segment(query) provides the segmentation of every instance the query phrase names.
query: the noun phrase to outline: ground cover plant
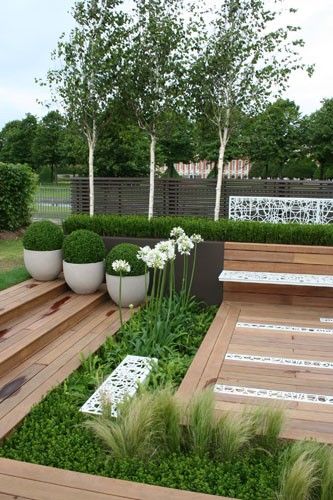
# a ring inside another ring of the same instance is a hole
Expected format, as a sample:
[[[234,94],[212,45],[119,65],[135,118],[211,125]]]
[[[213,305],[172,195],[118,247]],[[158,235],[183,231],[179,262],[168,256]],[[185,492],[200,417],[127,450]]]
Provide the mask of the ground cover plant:
[[[103,236],[121,236],[145,238],[168,238],[171,230],[174,226],[180,226],[189,234],[199,232],[205,240],[218,241],[235,241],[242,242],[288,244],[312,245],[333,246],[333,224],[277,224],[248,221],[236,221],[221,219],[216,222],[207,218],[193,217],[154,217],[149,222],[145,216],[94,215],[92,218],[87,215],[72,215],[63,222],[64,233],[68,234],[78,229],[89,229]]]

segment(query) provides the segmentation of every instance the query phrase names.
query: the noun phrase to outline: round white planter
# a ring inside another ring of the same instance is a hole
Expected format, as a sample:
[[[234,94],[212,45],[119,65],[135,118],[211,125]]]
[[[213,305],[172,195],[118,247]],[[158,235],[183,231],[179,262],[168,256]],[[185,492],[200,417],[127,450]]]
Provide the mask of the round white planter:
[[[104,277],[104,261],[95,263],[77,264],[69,263],[63,260],[63,268],[65,280],[66,282],[73,291],[78,294],[87,294],[94,293],[99,288],[103,281]]]
[[[122,307],[127,307],[132,304],[132,305],[136,306],[140,304],[145,300],[146,290],[149,286],[149,271],[146,275],[134,276],[123,276],[122,278],[121,303]],[[112,275],[106,274],[106,279],[107,289],[110,296],[113,301],[118,305],[120,301],[119,294],[119,287],[120,277]]]
[[[35,279],[39,281],[46,281],[55,280],[58,276],[62,269],[62,250],[42,251],[37,251],[24,249],[23,253],[25,266],[30,275]]]

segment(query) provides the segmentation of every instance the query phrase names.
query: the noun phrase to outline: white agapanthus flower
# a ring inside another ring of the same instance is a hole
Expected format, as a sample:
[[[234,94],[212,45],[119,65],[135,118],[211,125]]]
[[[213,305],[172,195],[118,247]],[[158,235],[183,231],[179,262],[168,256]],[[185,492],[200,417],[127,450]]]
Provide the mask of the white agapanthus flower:
[[[166,259],[170,261],[175,259],[175,244],[174,240],[166,240],[168,241],[163,241],[156,244],[155,249],[159,251],[164,253],[166,255]]]
[[[131,267],[129,263],[127,261],[120,259],[118,260],[114,260],[116,261],[112,262],[112,267],[115,272],[124,272],[128,273],[131,271]]]
[[[155,248],[150,250],[150,251],[146,256],[146,261],[145,261],[148,267],[151,268],[163,270],[167,261],[167,258],[165,253]]]
[[[191,250],[194,248],[194,244],[191,239],[191,238],[184,234],[184,235],[178,238],[176,243],[177,243],[178,252],[182,255],[190,255]]]
[[[204,240],[201,236],[200,234],[195,234],[195,233],[190,237],[191,241],[195,244],[198,244],[204,241]]]
[[[147,256],[151,250],[151,247],[147,245],[145,246],[140,248],[137,254],[137,258],[138,260],[142,260],[146,265],[147,263]]]
[[[181,227],[177,226],[179,227],[175,227],[171,230],[170,235],[171,238],[177,239],[184,235],[185,235],[185,231]]]

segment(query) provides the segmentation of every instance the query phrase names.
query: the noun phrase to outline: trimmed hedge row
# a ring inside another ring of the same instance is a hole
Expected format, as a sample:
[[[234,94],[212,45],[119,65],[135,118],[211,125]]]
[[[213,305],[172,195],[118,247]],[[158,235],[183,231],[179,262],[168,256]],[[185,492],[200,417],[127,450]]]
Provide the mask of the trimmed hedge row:
[[[0,163],[0,230],[7,230],[14,231],[29,224],[31,216],[33,196],[37,181],[37,177],[27,165]]]
[[[150,221],[144,216],[96,215],[92,217],[88,215],[72,215],[63,222],[64,233],[68,234],[78,229],[89,229],[103,236],[115,236],[168,238],[171,229],[175,226],[181,226],[188,234],[199,233],[208,241],[229,241],[263,243],[310,245],[333,246],[333,225],[278,224],[246,221],[242,222],[223,219],[216,222],[205,218],[189,217],[156,217]]]

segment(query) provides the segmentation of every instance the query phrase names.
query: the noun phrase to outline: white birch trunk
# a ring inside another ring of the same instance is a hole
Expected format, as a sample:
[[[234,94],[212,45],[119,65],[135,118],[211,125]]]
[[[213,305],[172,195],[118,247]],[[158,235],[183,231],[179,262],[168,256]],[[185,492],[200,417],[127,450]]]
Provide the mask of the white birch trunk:
[[[153,217],[154,209],[154,199],[155,177],[155,158],[156,140],[156,136],[152,134],[151,136],[150,151],[150,178],[149,199],[148,216],[148,220],[149,220]]]
[[[89,212],[90,216],[94,216],[94,155],[96,143],[96,125],[94,121],[93,126],[92,133],[87,133],[88,146],[89,154]]]
[[[216,192],[215,206],[214,213],[214,221],[218,221],[220,216],[220,209],[221,195],[223,176],[223,171],[225,151],[228,139],[229,133],[229,120],[230,112],[228,109],[226,120],[226,125],[223,130],[223,135],[221,128],[219,131],[220,144],[219,151],[218,165],[217,169],[218,171],[217,175]]]

